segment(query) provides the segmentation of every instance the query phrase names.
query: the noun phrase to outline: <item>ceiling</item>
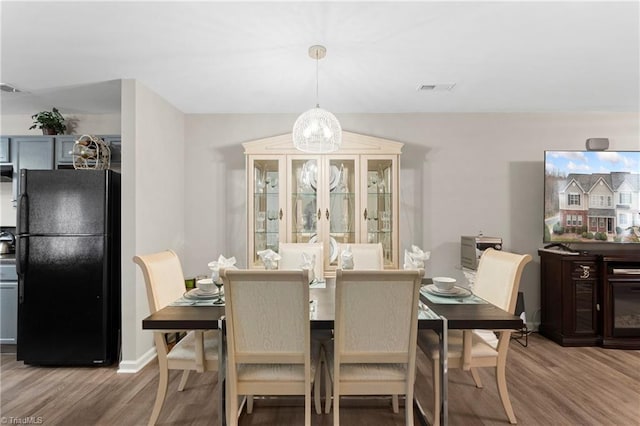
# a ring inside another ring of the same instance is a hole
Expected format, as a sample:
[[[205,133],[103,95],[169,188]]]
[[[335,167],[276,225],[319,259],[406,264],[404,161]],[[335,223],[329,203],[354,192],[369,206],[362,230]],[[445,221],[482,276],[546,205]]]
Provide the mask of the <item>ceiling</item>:
[[[488,112],[529,112],[640,111],[640,10],[638,1],[612,2],[274,2],[54,2],[4,2],[0,2],[1,26],[1,79],[25,93],[1,93],[2,114],[32,113],[56,106],[64,113],[107,113],[120,111],[120,79],[136,79],[185,113],[297,113],[316,105],[316,69],[318,65],[320,106],[335,113]],[[327,46],[327,57],[317,62],[308,56],[308,48],[316,43]],[[455,84],[452,90],[419,91],[418,86]]]

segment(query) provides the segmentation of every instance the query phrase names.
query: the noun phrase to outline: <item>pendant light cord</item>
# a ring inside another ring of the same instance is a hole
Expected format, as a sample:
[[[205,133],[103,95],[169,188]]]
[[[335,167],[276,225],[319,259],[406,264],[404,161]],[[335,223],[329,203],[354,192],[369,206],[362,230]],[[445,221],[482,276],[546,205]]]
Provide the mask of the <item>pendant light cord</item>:
[[[316,50],[316,108],[319,108],[319,52],[320,51]]]

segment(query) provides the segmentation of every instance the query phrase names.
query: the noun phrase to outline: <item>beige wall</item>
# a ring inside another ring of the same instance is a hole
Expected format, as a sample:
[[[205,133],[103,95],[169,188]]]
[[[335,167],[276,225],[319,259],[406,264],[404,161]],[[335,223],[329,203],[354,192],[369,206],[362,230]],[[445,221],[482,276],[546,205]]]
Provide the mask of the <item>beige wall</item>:
[[[564,149],[584,149],[588,137],[609,137],[611,149],[640,150],[640,121],[637,114],[583,114],[559,113],[554,114],[336,114],[345,130],[392,139],[405,143],[401,159],[400,226],[401,249],[416,244],[433,253],[426,266],[429,274],[450,275],[463,279],[460,267],[460,235],[476,235],[480,230],[486,235],[503,237],[505,250],[532,254],[534,261],[526,268],[521,286],[524,292],[528,323],[539,323],[539,261],[537,250],[542,244],[543,184],[543,150]],[[214,115],[187,115],[185,130],[185,203],[185,274],[192,275],[208,272],[206,264],[220,254],[237,256],[239,266],[246,266],[246,205],[245,161],[241,142],[290,132],[296,114],[220,114]]]
[[[79,135],[85,134],[102,135],[109,135],[113,134],[117,135],[121,133],[121,114],[63,114],[66,120],[67,128],[66,134]],[[2,135],[42,135],[42,129],[37,129],[29,130],[33,122],[31,115],[2,115],[0,123],[0,127]]]
[[[159,96],[135,80],[124,80],[122,87],[122,148],[122,191],[122,314],[123,330],[122,337],[123,347],[120,371],[134,371],[140,368],[148,358],[153,345],[151,333],[141,330],[142,321],[149,313],[143,276],[139,269],[132,262],[132,256],[173,248],[184,258],[184,225],[186,218],[184,204],[184,115]]]
[[[426,266],[429,274],[461,276],[459,262],[460,236],[479,233],[503,237],[505,249],[533,255],[534,260],[525,270],[521,287],[525,294],[528,322],[534,326],[539,322],[539,262],[536,250],[542,245],[543,151],[555,149],[583,149],[588,137],[608,137],[612,150],[640,150],[640,120],[638,114],[584,114],[558,113],[553,114],[337,114],[345,130],[396,140],[405,143],[401,159],[400,226],[401,249],[416,244],[433,253]],[[185,115],[135,80],[124,80],[122,86],[122,118],[118,129],[108,117],[101,126],[96,122],[91,128],[122,134],[122,219],[123,359],[120,371],[136,371],[153,355],[151,334],[141,330],[141,321],[148,313],[143,277],[131,261],[134,254],[173,248],[180,254],[186,275],[209,274],[206,264],[220,254],[237,256],[239,266],[246,266],[246,198],[245,161],[241,142],[290,132],[297,114],[211,114]],[[3,133],[23,133],[24,121],[3,118]],[[14,123],[13,130],[5,131],[4,123]]]

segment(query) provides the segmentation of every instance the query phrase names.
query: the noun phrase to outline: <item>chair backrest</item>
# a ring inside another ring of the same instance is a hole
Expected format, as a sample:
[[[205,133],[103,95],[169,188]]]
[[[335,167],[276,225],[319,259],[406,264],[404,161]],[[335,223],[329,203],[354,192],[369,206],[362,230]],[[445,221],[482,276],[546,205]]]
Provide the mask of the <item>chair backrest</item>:
[[[474,286],[474,293],[493,304],[508,312],[514,313],[521,276],[525,265],[532,260],[531,256],[527,254],[523,255],[502,251],[495,250],[490,248],[485,250],[480,259],[476,275]]]
[[[414,360],[417,335],[417,325],[419,292],[423,271],[415,270],[358,271],[354,270],[344,271],[339,269],[336,273],[335,340],[336,363],[406,363]]]
[[[134,256],[133,261],[141,267],[144,276],[150,313],[154,313],[181,297],[186,291],[183,272],[180,261],[176,253],[170,250],[160,252],[151,254]]]
[[[303,261],[302,253],[306,253],[309,255],[315,255],[315,265],[314,269],[315,277],[321,281],[324,277],[324,268],[323,245],[322,243],[280,243],[278,251],[281,258],[278,263],[278,268],[281,270],[301,270],[301,265]]]
[[[353,255],[353,270],[383,270],[384,268],[383,248],[381,243],[363,243],[361,244],[348,244]],[[341,254],[338,258],[338,268],[342,269],[342,257]],[[347,248],[346,244],[340,245],[340,255],[342,251]]]
[[[231,371],[238,364],[263,364],[290,363],[309,364],[310,339],[309,318],[309,271],[251,270],[222,270],[221,274],[224,284],[228,358]]]

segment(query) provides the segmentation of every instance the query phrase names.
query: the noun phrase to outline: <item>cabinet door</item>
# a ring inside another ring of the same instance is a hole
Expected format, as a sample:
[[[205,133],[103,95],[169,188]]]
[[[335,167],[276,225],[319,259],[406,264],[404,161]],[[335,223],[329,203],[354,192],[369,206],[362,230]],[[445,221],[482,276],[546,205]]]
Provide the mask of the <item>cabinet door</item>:
[[[597,317],[597,311],[596,307],[598,294],[597,290],[599,276],[597,266],[595,262],[586,262],[572,262],[571,283],[571,292],[573,300],[572,320],[568,322],[571,326],[568,334],[583,335],[592,335],[594,336],[598,334]]]
[[[121,162],[121,135],[104,135],[100,136],[105,142],[109,146],[111,155],[110,160],[111,165],[112,165],[111,169],[115,170],[119,170]]]
[[[13,138],[13,146],[16,151],[13,184],[15,189],[14,196],[20,195],[19,171],[22,169],[39,170],[52,170],[54,167],[54,137],[48,136],[33,136],[31,137],[19,137]]]
[[[18,300],[17,281],[2,281],[0,284],[0,344],[17,344],[17,312]]]
[[[250,255],[248,260],[249,268],[256,267],[262,267],[262,263],[256,252],[269,249],[277,252],[279,241],[284,241],[286,234],[286,214],[285,210],[286,200],[286,194],[280,189],[286,186],[285,162],[283,158],[264,156],[257,158],[250,156],[248,160],[248,168],[250,172],[248,183],[248,225],[250,238],[249,245],[249,251]]]
[[[320,232],[321,209],[320,202],[321,186],[323,181],[321,157],[297,156],[293,155],[288,157],[287,181],[289,198],[287,206],[287,242],[297,243],[322,242],[322,236]]]
[[[10,149],[9,138],[7,137],[1,137],[0,140],[0,163],[7,163],[11,162],[10,155]]]
[[[78,138],[78,136],[56,136],[55,140],[56,164],[56,168],[60,165],[73,165],[73,158],[72,153],[75,142]]]
[[[328,247],[327,258],[327,266],[332,269],[338,266],[339,247],[345,245],[359,242],[359,238],[361,222],[357,216],[360,209],[360,199],[356,196],[360,186],[360,173],[358,155],[328,155],[323,160],[323,174],[321,200],[321,223],[322,237],[325,247]]]
[[[397,212],[399,211],[398,202],[398,188],[399,176],[397,160],[398,156],[371,155],[361,156],[362,170],[360,176],[361,216],[360,214],[361,226],[360,242],[365,243],[381,243],[383,248],[385,268],[397,268],[399,253],[399,237]]]

